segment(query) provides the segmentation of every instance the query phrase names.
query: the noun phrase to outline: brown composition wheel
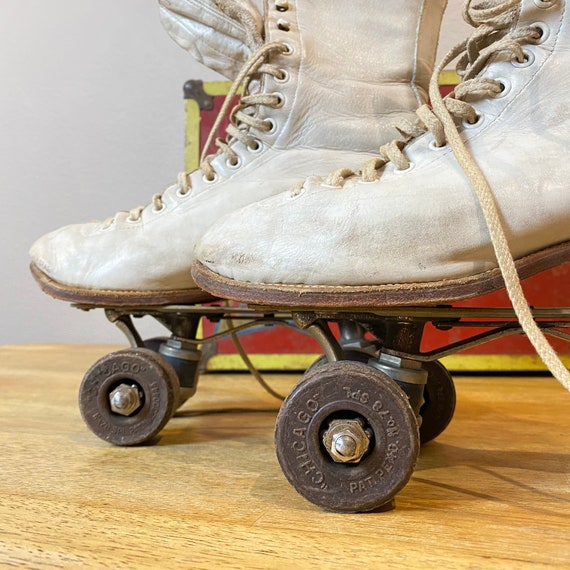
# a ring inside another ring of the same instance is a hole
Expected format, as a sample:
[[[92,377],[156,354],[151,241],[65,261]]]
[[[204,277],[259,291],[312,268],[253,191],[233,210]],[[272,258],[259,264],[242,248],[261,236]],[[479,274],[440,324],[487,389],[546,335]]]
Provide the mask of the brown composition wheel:
[[[420,428],[420,440],[422,445],[438,437],[446,428],[449,424],[454,414],[456,402],[456,393],[452,377],[444,366],[438,361],[427,362],[422,365],[428,373],[428,378],[426,386],[424,390],[424,398],[425,402],[420,409],[420,414],[422,418],[422,422]]]
[[[94,434],[106,441],[121,446],[130,446],[147,442],[157,435],[171,417],[179,397],[179,383],[175,372],[168,362],[148,348],[129,348],[106,355],[97,361],[86,373],[79,390],[79,406],[84,421]]]
[[[341,361],[324,364],[307,373],[287,397],[278,415],[275,436],[277,457],[287,479],[302,496],[324,509],[339,512],[353,512],[368,511],[388,504],[407,483],[413,472],[419,451],[419,434],[415,416],[403,391],[383,372],[358,362]]]

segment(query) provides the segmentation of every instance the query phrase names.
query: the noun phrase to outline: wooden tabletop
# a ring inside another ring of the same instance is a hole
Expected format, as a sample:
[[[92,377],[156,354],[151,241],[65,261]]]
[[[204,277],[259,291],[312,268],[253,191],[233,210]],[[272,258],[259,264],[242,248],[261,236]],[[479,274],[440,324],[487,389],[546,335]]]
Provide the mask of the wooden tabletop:
[[[260,389],[248,374],[202,376],[197,393],[167,425],[156,445],[131,448],[114,447],[96,438],[83,424],[77,405],[77,390],[85,369],[112,347],[75,345],[0,346],[0,440],[2,455],[0,474],[0,568],[318,568],[466,568],[570,568],[570,396],[550,377],[456,377],[458,404],[453,422],[437,440],[425,445],[412,480],[397,497],[394,511],[349,515],[324,512],[299,496],[284,478],[274,454],[273,427],[279,403]],[[271,385],[286,393],[300,375],[271,375]]]

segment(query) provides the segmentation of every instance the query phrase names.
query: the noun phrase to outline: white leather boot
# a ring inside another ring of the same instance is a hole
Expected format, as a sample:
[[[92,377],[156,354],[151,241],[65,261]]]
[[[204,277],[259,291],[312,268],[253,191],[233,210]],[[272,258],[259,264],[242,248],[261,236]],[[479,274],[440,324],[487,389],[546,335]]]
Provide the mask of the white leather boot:
[[[341,163],[354,167],[376,153],[379,145],[399,135],[393,125],[413,118],[413,112],[426,98],[445,0],[403,0],[396,2],[330,0],[324,3],[307,0],[266,0],[263,37],[259,32],[250,4],[239,0],[216,0],[216,5],[243,28],[244,50],[251,54],[240,71],[233,86],[244,89],[239,105],[232,110],[227,141],[218,141],[219,153],[202,159],[200,170],[179,177],[178,183],[153,197],[151,204],[118,214],[103,222],[67,226],[41,238],[31,248],[32,272],[45,292],[62,299],[103,305],[124,304],[157,304],[198,301],[206,296],[195,284],[190,273],[196,241],[222,215],[287,189],[310,174],[327,172]],[[256,239],[255,223],[247,228],[250,239]]]
[[[366,164],[359,175],[342,168],[325,179],[311,177],[302,186],[231,214],[205,234],[196,251],[200,264],[193,270],[199,284],[210,292],[242,301],[287,306],[364,307],[439,303],[470,297],[503,287],[504,281],[527,335],[534,324],[521,292],[516,269],[522,278],[570,259],[570,160],[570,110],[567,99],[570,88],[570,20],[568,0],[492,0],[482,3],[467,2],[466,16],[477,28],[471,39],[453,50],[435,72],[429,89],[434,111],[424,107],[417,112],[429,130],[408,144],[391,144],[382,149],[382,157]],[[463,80],[453,95],[442,101],[437,92],[436,74],[458,55]],[[558,374],[570,389],[566,370],[558,366]],[[247,229],[256,228],[255,240]]]

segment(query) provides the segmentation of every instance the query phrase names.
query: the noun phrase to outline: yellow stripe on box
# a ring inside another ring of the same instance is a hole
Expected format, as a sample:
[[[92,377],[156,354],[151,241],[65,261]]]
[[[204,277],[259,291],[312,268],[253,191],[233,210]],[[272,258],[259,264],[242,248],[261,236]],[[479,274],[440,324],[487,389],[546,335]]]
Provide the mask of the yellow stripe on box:
[[[526,371],[537,372],[548,371],[538,356],[530,355],[507,355],[503,354],[477,355],[467,355],[457,354],[446,357],[441,360],[447,369],[453,372],[517,372]],[[321,354],[315,353],[313,354],[253,354],[249,355],[254,366],[260,370],[283,371],[305,371]],[[213,355],[207,362],[207,371],[248,371],[239,355],[235,354]],[[565,366],[570,367],[570,356],[560,356]]]

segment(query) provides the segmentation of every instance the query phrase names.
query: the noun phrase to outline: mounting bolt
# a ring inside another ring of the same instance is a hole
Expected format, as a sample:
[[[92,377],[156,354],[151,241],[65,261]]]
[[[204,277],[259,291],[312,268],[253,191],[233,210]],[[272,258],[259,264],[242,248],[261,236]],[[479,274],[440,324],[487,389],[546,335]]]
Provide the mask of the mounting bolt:
[[[116,413],[125,416],[129,416],[139,409],[142,404],[141,395],[137,386],[136,385],[120,384],[110,393],[109,397],[111,410]]]
[[[338,463],[356,463],[360,461],[369,448],[370,442],[370,430],[365,430],[361,420],[348,420],[340,419],[331,421],[328,428],[323,434],[322,439],[324,446],[333,460]]]

